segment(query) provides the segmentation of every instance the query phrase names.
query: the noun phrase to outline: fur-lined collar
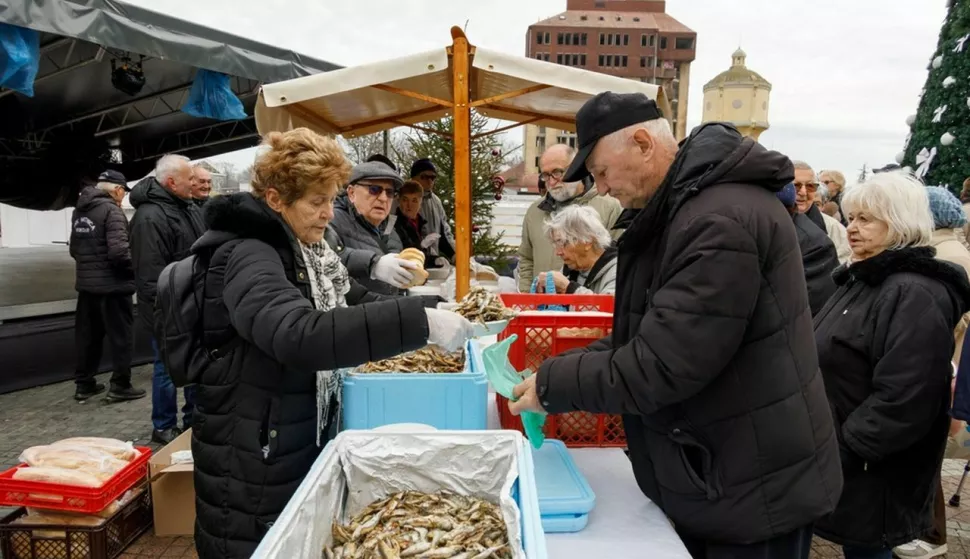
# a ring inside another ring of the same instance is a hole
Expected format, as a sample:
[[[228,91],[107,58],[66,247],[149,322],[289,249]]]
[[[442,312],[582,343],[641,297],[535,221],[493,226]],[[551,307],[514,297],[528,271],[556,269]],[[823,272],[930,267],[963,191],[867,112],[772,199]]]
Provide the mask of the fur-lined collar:
[[[213,197],[203,208],[204,221],[209,229],[196,245],[205,245],[215,242],[223,241],[228,237],[259,239],[277,248],[292,247],[295,239],[292,233],[279,216],[262,201],[255,198],[249,193],[244,192],[225,196]]]
[[[965,301],[970,301],[970,283],[965,272],[952,264],[935,258],[936,250],[932,247],[912,247],[893,250],[887,250],[873,257],[848,265],[840,266],[833,274],[836,283],[843,286],[851,277],[871,286],[879,285],[892,275],[899,273],[909,273],[918,274],[941,282]]]

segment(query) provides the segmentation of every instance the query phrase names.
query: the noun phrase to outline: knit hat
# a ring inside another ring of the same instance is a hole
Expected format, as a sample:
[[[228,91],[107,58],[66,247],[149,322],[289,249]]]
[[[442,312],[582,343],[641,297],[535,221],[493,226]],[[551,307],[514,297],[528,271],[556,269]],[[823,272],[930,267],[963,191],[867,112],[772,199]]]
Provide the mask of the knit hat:
[[[400,176],[384,163],[375,161],[362,163],[353,167],[350,175],[349,184],[355,184],[362,180],[388,180],[393,182],[395,189],[400,188],[404,182]]]
[[[410,178],[415,178],[423,172],[430,171],[437,173],[437,171],[432,161],[426,158],[422,158],[415,161],[412,165],[410,171]]]
[[[967,217],[958,198],[945,188],[934,186],[927,186],[926,189],[931,211],[933,216],[936,229],[946,229],[962,227],[967,223]]]
[[[785,207],[790,208],[794,207],[796,204],[796,190],[793,183],[789,183],[775,194]]]

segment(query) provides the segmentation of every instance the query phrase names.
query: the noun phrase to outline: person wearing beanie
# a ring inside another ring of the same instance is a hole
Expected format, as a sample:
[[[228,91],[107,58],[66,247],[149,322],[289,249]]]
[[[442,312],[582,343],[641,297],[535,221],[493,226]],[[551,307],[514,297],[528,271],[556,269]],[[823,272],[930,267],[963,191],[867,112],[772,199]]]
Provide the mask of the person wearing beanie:
[[[453,263],[455,254],[455,240],[446,214],[440,199],[434,192],[435,181],[437,180],[437,170],[431,159],[423,158],[415,161],[412,165],[410,171],[410,178],[420,184],[424,191],[420,215],[426,220],[421,232],[422,243],[427,242],[429,252],[444,258]],[[431,241],[426,240],[430,237]]]
[[[397,167],[389,158],[382,154],[373,154],[366,159],[366,162],[378,162],[383,163],[392,169],[396,173],[399,171]]]
[[[970,274],[970,252],[959,240],[968,221],[960,200],[945,188],[927,185],[926,190],[934,225],[931,244],[936,250],[936,258],[950,263]],[[900,558],[921,557],[935,557],[947,553],[946,507],[942,484],[938,483],[933,514],[933,526],[922,538],[895,548],[894,553]],[[952,361],[955,366],[959,366],[965,335],[970,319],[970,313],[964,315],[954,330],[955,350]],[[964,425],[963,421],[952,419],[944,458],[957,458],[949,454],[959,448],[954,437]]]
[[[791,215],[796,231],[798,243],[802,258],[810,306],[813,317],[818,313],[837,289],[831,273],[840,265],[834,244],[824,231],[815,225],[808,216],[798,211],[796,203],[796,190],[793,183],[789,183],[776,195]]]

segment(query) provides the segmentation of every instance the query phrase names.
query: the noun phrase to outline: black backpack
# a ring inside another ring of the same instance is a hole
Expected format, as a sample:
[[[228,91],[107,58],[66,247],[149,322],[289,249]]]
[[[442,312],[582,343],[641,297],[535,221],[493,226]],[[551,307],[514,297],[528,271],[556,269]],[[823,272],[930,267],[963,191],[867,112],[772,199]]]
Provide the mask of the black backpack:
[[[158,279],[154,313],[154,334],[160,357],[176,388],[197,382],[206,366],[229,353],[239,342],[238,336],[218,349],[205,347],[202,313],[206,272],[208,268],[209,254],[193,254],[185,258],[171,263],[164,268]]]

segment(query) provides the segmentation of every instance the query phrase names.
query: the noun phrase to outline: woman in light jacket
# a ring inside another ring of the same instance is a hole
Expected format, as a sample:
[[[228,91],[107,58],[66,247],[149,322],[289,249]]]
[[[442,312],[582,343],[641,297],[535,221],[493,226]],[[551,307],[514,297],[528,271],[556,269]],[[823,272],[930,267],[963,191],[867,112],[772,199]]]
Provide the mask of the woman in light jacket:
[[[834,275],[839,288],[815,318],[815,334],[820,366],[836,426],[845,485],[836,510],[816,524],[816,534],[843,546],[846,559],[891,559],[894,547],[925,534],[932,524],[934,502],[949,426],[951,360],[954,349],[953,330],[970,306],[970,285],[964,270],[936,258],[931,245],[933,220],[924,186],[905,172],[886,172],[847,190],[842,200],[852,255],[849,265],[838,268]]]
[[[564,261],[563,271],[550,271],[539,274],[535,282],[537,292],[544,292],[548,274],[552,275],[556,293],[563,294],[615,294],[617,249],[612,245],[612,239],[609,232],[603,224],[596,210],[588,206],[573,205],[565,208],[552,216],[545,224],[545,232],[554,247],[556,255]]]

